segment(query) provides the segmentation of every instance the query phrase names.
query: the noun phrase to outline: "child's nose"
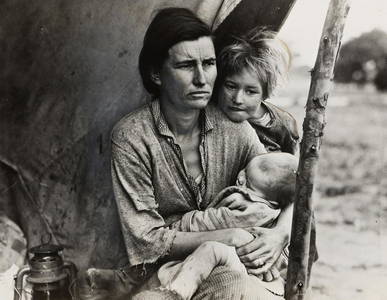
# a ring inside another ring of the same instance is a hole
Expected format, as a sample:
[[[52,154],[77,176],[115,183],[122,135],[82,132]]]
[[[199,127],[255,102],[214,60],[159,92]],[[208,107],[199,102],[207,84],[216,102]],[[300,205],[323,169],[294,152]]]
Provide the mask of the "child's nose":
[[[236,104],[238,104],[238,105],[243,103],[243,93],[242,91],[238,91],[234,94],[233,98],[233,102]]]

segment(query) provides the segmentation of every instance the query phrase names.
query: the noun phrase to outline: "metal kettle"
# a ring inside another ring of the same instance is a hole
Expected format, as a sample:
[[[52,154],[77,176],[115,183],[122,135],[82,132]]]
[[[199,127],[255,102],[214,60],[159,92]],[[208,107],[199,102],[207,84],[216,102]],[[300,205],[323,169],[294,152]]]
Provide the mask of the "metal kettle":
[[[28,265],[24,266],[20,269],[15,277],[15,283],[14,300],[22,300],[23,282],[24,275],[26,277],[26,281],[32,285],[32,300],[78,300],[79,298],[77,283],[77,270],[75,265],[71,262],[63,260],[62,251],[64,247],[47,243],[31,248],[29,251]]]

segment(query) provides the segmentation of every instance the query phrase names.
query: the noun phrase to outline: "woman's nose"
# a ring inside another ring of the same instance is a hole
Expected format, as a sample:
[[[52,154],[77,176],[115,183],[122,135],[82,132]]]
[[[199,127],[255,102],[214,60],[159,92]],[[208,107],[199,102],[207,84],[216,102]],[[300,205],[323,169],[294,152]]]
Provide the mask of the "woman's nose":
[[[203,86],[206,82],[206,80],[203,68],[201,66],[197,66],[195,70],[195,72],[193,80],[194,85],[199,86]]]

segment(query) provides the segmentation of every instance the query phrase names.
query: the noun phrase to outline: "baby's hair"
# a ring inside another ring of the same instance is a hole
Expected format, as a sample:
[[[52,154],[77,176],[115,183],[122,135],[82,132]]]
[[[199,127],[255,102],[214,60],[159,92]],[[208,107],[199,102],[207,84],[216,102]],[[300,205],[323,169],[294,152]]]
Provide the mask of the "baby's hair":
[[[260,155],[254,158],[248,165],[246,169],[247,175],[255,170],[259,169],[261,177],[259,178],[253,178],[250,174],[249,184],[262,192],[271,200],[277,202],[280,207],[283,208],[290,204],[293,200],[295,193],[295,187],[298,164],[298,158],[292,154],[280,152],[273,152]]]
[[[291,60],[291,54],[289,49],[283,41],[276,37],[276,32],[270,31],[262,28],[255,28],[242,37],[234,37],[230,44],[222,48],[218,54],[218,77],[217,84],[220,85],[225,79],[228,76],[240,73],[243,69],[247,68],[256,73],[263,88],[263,100],[271,97],[274,91],[287,77]]]

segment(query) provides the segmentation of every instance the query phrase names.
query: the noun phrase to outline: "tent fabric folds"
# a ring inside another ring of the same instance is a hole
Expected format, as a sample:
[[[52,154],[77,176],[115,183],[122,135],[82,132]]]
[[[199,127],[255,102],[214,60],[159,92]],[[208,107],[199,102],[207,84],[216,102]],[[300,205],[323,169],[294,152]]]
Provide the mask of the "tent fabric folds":
[[[81,269],[91,266],[102,268],[114,268],[126,264],[127,259],[112,191],[110,173],[110,132],[115,123],[126,114],[145,103],[147,97],[138,74],[137,60],[144,33],[155,11],[163,7],[182,6],[192,9],[215,29],[218,44],[222,44],[229,34],[240,34],[257,25],[268,25],[276,31],[281,26],[295,0],[173,0],[121,0],[113,1],[91,0],[82,1],[72,0],[2,0],[0,6],[0,138],[0,210],[21,226],[27,239],[29,248],[38,245],[47,234],[52,235],[52,242],[62,244],[65,248],[64,255]]]

